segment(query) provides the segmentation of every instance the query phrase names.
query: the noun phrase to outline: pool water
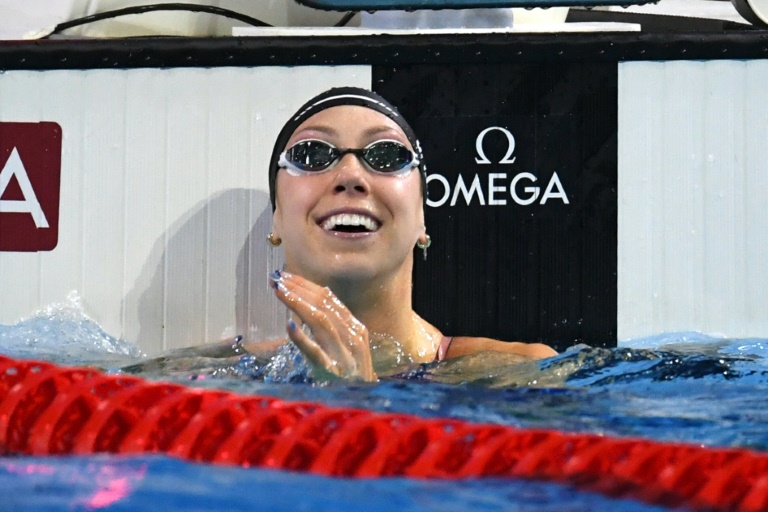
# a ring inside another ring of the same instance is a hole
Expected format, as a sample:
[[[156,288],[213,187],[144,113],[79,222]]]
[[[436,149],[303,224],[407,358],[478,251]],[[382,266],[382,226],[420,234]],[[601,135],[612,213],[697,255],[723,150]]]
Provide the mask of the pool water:
[[[764,406],[768,382],[768,339],[729,340],[692,333],[672,333],[629,342],[614,350],[577,346],[556,357],[536,363],[509,364],[503,358],[478,356],[430,365],[421,365],[376,384],[317,382],[296,352],[286,347],[275,361],[267,362],[241,353],[237,346],[179,352],[147,360],[133,344],[113,338],[87,317],[77,302],[52,306],[14,325],[0,326],[0,353],[11,357],[43,359],[63,364],[92,364],[113,373],[126,372],[203,387],[323,403],[330,406],[352,407],[515,426],[685,442],[715,447],[741,447],[762,451],[768,450],[768,413]],[[400,479],[351,480],[277,471],[193,464],[163,456],[122,457],[101,455],[84,457],[0,457],[0,510],[278,510],[513,510],[661,510],[632,500],[615,499],[557,484],[509,479],[479,479],[459,481],[436,481]]]
[[[376,512],[437,510],[449,512],[486,511],[597,511],[619,509],[626,512],[664,510],[629,500],[614,500],[597,494],[581,492],[560,485],[529,481],[490,479],[485,480],[445,481],[392,478],[358,480],[329,478],[306,474],[194,464],[159,456],[122,458],[106,456],[56,458],[0,458],[0,485],[5,497],[0,509],[12,511],[72,510],[161,511],[175,510],[196,511],[338,511],[355,510]]]

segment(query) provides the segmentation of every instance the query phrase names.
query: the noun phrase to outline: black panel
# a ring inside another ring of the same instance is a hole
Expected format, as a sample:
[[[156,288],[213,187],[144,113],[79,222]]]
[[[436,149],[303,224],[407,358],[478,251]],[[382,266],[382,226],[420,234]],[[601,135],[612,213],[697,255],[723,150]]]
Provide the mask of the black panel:
[[[742,24],[738,30],[719,29],[706,32],[645,32],[654,25],[646,19],[642,23],[644,32],[524,34],[436,34],[353,36],[202,38],[141,38],[110,40],[48,40],[28,42],[4,41],[0,46],[0,70],[25,69],[67,69],[295,65],[336,65],[347,64],[402,65],[421,63],[456,64],[551,62],[562,63],[578,61],[613,62],[624,60],[764,59],[768,54],[768,30],[756,30]]]
[[[508,340],[543,341],[562,349],[581,341],[597,346],[616,345],[617,120],[617,64],[564,64],[528,64],[440,66],[427,65],[374,68],[374,88],[397,105],[413,125],[424,146],[430,181],[430,200],[440,204],[445,196],[444,180],[450,185],[449,199],[439,206],[427,207],[427,228],[433,240],[426,263],[417,257],[414,288],[415,309],[447,334],[485,336]],[[503,130],[488,131],[481,143],[489,164],[477,164],[476,144],[479,134],[489,127],[503,127],[514,136],[514,163],[500,163],[511,145]],[[538,180],[522,177],[515,188],[521,203],[532,201],[525,187],[539,187],[539,197],[529,204],[518,204],[509,191],[513,178],[527,172]],[[476,192],[468,203],[463,193],[455,193],[460,175],[468,190],[477,178],[485,206]],[[556,173],[561,187],[553,185],[552,192],[564,191],[568,204],[556,194],[541,205],[546,188]],[[492,173],[502,174],[492,184],[503,189],[493,193],[493,199],[506,205],[491,205],[488,177]]]

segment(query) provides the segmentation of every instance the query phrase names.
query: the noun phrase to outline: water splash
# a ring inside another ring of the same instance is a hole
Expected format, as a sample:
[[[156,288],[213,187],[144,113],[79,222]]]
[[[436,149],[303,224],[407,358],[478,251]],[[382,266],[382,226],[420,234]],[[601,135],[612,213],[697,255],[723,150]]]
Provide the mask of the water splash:
[[[267,383],[313,383],[313,377],[312,369],[299,350],[292,342],[283,344],[278,350],[275,356],[271,358],[268,364],[263,366],[264,369],[263,374],[254,373],[249,376],[254,379],[260,379]]]
[[[232,380],[236,379],[261,381],[267,383],[293,383],[316,384],[317,380],[312,369],[299,350],[293,343],[286,343],[280,346],[271,357],[251,354],[242,346],[242,337],[238,336],[229,344],[214,344],[173,350],[161,356],[136,362],[119,369],[123,372],[140,375],[146,378],[182,381],[194,380],[197,386],[205,380]]]
[[[104,363],[108,365],[112,362],[125,361],[144,356],[139,347],[125,340],[115,338],[107,333],[91,318],[84,312],[81,300],[76,292],[71,292],[63,302],[52,304],[36,312],[31,316],[11,325],[0,325],[0,353],[17,358],[31,358],[44,359],[63,364],[81,364]]]

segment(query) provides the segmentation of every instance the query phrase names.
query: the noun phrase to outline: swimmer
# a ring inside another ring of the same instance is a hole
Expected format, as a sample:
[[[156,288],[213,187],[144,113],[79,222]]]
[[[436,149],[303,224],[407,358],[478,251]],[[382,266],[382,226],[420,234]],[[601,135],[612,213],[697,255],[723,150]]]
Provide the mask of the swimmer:
[[[310,100],[289,120],[277,138],[269,168],[273,221],[268,243],[285,251],[285,268],[270,275],[275,296],[291,311],[286,334],[315,368],[339,377],[374,381],[393,370],[390,363],[377,362],[371,348],[389,343],[397,346],[398,359],[420,364],[489,351],[511,354],[524,361],[552,356],[557,353],[547,345],[500,341],[486,338],[446,336],[412,309],[412,276],[414,253],[425,254],[431,243],[425,224],[426,169],[420,144],[410,126],[387,100],[368,90],[348,87],[331,89]],[[247,349],[255,353],[274,348],[274,343],[246,343]]]

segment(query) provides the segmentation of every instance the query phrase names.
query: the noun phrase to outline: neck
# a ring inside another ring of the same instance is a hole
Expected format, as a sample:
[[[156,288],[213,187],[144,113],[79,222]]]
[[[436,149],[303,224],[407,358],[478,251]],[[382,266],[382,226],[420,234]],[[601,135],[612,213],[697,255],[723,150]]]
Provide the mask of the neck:
[[[327,286],[358,320],[366,326],[369,336],[369,342],[376,346],[380,342],[390,345],[395,341],[413,362],[428,362],[433,359],[440,341],[440,332],[419,317],[412,309],[412,275],[413,261],[411,256],[400,265],[387,272],[366,278],[345,276],[314,275],[305,268],[301,270],[286,258],[286,270],[296,273],[322,286]]]
[[[412,292],[411,265],[405,265],[393,276],[379,277],[372,279],[357,280],[338,278],[330,281],[328,285],[354,316],[366,326],[369,334],[369,341],[374,344],[397,342],[412,360],[418,362],[430,362],[436,352],[434,328],[425,323],[412,309]]]
[[[411,277],[405,278],[397,276],[393,279],[353,280],[335,279],[328,285],[356,318],[366,325],[369,333],[375,332],[389,335],[404,343],[413,337],[413,315],[411,295],[412,291]]]

